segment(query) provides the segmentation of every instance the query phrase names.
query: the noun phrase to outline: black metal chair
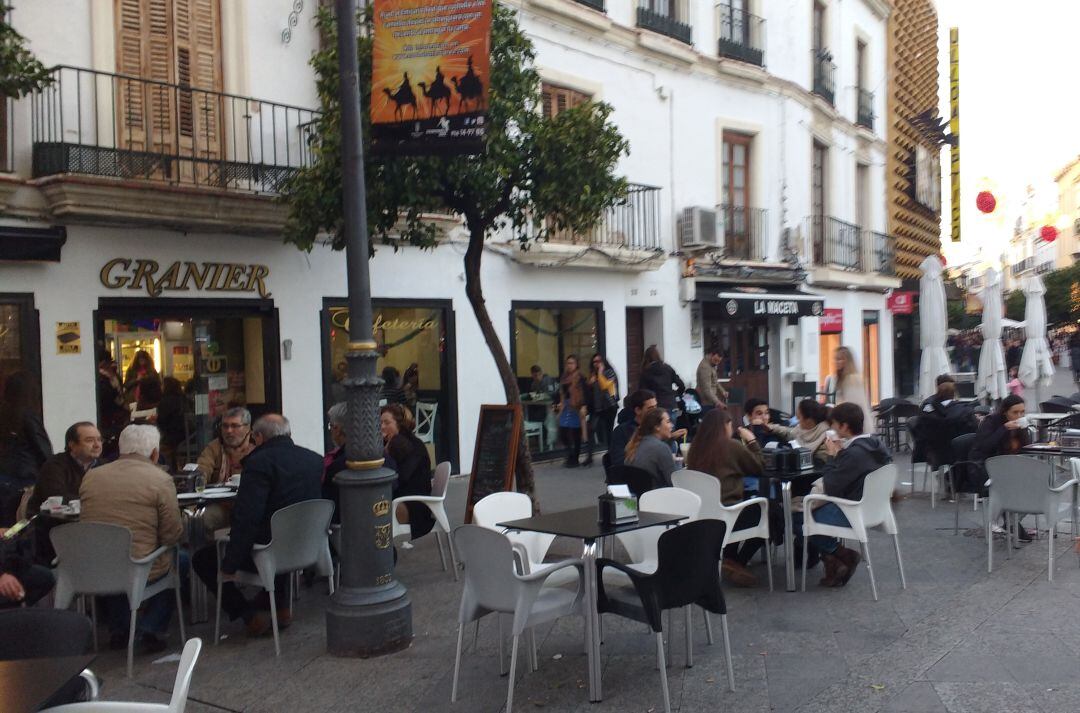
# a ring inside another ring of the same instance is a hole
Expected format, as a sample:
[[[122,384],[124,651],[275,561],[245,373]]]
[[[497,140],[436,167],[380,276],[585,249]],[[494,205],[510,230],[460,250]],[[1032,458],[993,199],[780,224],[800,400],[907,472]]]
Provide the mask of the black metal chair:
[[[82,655],[91,650],[93,636],[91,620],[86,616],[70,610],[29,607],[0,611],[0,660],[9,661],[40,658],[51,658]],[[96,699],[99,691],[99,680],[89,669],[85,669],[79,676],[69,682],[48,700],[45,707]]]
[[[976,397],[976,386],[974,382],[966,381],[956,382],[956,394],[958,398],[971,399]]]
[[[718,520],[706,519],[688,523],[669,530],[660,535],[657,545],[657,567],[653,574],[645,574],[627,565],[606,558],[597,561],[598,612],[610,613],[648,624],[656,635],[657,656],[666,713],[670,713],[670,706],[663,638],[662,613],[666,610],[684,608],[686,621],[687,668],[692,666],[692,606],[701,606],[705,611],[707,630],[711,632],[709,612],[720,614],[725,651],[729,689],[734,692],[734,679],[724,597],[720,586],[719,565],[726,525]],[[605,567],[617,570],[629,577],[632,587],[605,588],[603,574]]]
[[[1063,397],[1059,397],[1055,396],[1050,399],[1039,404],[1040,413],[1072,413],[1073,411],[1071,402]]]
[[[979,497],[987,497],[986,483],[987,477],[983,464],[970,460],[970,452],[977,434],[972,433],[958,436],[952,440],[951,446],[955,460],[947,467],[947,477],[955,504],[954,535],[958,533],[959,525],[960,493],[969,493]]]
[[[641,468],[624,464],[609,467],[608,484],[626,484],[635,496],[639,497],[646,492],[663,486],[657,482],[651,473]]]
[[[906,426],[909,420],[918,416],[920,412],[918,404],[905,400],[903,400],[893,405],[890,411],[890,419],[892,432],[895,439],[895,450],[900,450],[906,447],[909,452],[912,450],[912,442],[908,439],[902,439],[901,436],[908,433]]]

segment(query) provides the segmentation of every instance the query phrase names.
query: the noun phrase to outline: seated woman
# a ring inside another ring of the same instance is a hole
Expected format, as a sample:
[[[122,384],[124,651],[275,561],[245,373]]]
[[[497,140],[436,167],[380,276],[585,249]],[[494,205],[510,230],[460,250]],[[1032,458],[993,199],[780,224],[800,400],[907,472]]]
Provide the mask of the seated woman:
[[[1031,443],[1031,434],[1025,422],[1021,421],[1025,414],[1026,408],[1022,397],[1012,394],[1002,400],[997,410],[983,418],[976,433],[969,457],[971,461],[982,464],[989,458],[1002,455],[1020,454],[1022,448]],[[1025,527],[1019,526],[1019,538],[1028,542],[1032,537]]]
[[[730,413],[725,409],[714,409],[708,412],[700,424],[687,456],[687,467],[714,476],[720,481],[722,502],[727,507],[745,499],[744,476],[761,474],[764,464],[760,445],[748,427],[738,428],[739,440],[733,438],[734,431]],[[737,586],[755,586],[759,580],[747,568],[747,564],[763,543],[761,539],[730,544],[723,550],[722,575]],[[742,510],[733,529],[757,526],[761,514],[759,508],[753,507]]]
[[[668,412],[662,408],[652,408],[643,415],[637,429],[625,448],[625,463],[648,472],[653,477],[653,487],[658,488],[672,486],[671,475],[675,468],[674,456],[666,442],[672,437],[672,425]]]
[[[396,463],[398,478],[392,493],[393,498],[411,495],[430,495],[432,470],[426,447],[413,432],[415,424],[411,412],[400,403],[390,403],[380,408],[380,428],[384,439],[386,455]],[[434,525],[434,518],[427,507],[419,503],[407,503],[399,507],[395,516],[400,523],[410,523],[411,539],[416,539],[428,533]]]
[[[813,399],[804,399],[798,403],[796,410],[798,425],[791,427],[770,423],[766,425],[771,433],[775,434],[788,441],[795,440],[802,446],[811,449],[814,459],[820,463],[828,462],[829,457],[825,447],[825,440],[828,429],[828,408]]]

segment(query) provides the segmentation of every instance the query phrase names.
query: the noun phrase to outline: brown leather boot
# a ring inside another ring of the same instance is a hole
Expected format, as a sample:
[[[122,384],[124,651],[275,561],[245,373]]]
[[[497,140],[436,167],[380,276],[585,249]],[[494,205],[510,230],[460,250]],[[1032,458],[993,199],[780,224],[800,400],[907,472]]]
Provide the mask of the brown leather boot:
[[[834,554],[838,557],[845,566],[847,570],[846,574],[842,576],[838,586],[846,585],[853,575],[857,566],[861,560],[861,556],[859,552],[845,547],[841,545]]]
[[[841,559],[834,554],[825,554],[821,556],[824,565],[825,575],[819,582],[819,586],[830,587],[842,586],[843,578],[848,574],[848,569]]]
[[[723,578],[738,587],[753,587],[757,585],[758,581],[757,577],[742,564],[736,560],[728,558],[724,558],[722,562],[722,574]]]

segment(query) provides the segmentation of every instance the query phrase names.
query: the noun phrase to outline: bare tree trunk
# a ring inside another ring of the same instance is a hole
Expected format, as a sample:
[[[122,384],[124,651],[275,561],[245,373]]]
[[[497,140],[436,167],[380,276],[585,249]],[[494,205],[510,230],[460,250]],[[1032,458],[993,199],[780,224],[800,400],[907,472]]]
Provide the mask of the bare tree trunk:
[[[469,245],[464,258],[466,284],[465,291],[487,345],[496,365],[504,390],[507,403],[511,405],[521,405],[520,390],[505,350],[493,325],[485,303],[481,282],[481,266],[486,230],[474,220],[467,220],[470,233]],[[534,513],[539,513],[539,504],[535,491],[535,481],[527,440],[522,433],[522,439],[519,445],[515,480],[517,490],[528,495],[532,501]]]

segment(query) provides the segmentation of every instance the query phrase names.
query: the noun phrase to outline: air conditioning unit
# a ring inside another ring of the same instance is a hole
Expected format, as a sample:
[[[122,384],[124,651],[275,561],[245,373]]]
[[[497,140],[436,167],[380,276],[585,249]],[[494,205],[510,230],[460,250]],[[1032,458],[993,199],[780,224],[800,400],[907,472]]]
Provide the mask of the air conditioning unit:
[[[702,207],[690,207],[684,209],[678,223],[677,229],[680,247],[686,249],[708,249],[721,247],[720,234],[717,228],[717,214],[715,210]]]

